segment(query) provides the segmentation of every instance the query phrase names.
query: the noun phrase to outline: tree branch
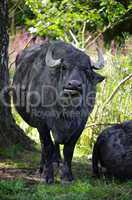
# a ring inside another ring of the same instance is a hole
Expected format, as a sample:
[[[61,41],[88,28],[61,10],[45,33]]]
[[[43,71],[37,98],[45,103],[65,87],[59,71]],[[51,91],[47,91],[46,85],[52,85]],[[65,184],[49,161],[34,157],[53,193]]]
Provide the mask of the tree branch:
[[[77,47],[78,47],[79,42],[78,41],[75,36],[71,30],[69,30],[69,32],[73,39]]]
[[[115,95],[118,91],[119,89],[124,83],[132,78],[132,73],[126,77],[122,80],[121,80],[115,89],[114,89],[112,93],[109,97],[105,102],[103,106],[103,108],[113,99]]]
[[[119,122],[115,123],[94,123],[89,125],[85,127],[85,129],[96,126],[105,126],[114,125],[118,123]]]

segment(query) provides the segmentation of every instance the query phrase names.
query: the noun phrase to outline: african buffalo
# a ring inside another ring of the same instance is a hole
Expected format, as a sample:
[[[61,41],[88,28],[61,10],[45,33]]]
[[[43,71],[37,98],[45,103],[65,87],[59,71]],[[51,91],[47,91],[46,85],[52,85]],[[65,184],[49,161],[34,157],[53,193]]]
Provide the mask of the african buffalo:
[[[42,45],[35,45],[32,47],[25,49],[16,59],[16,70],[13,83],[13,98],[15,106],[18,112],[28,124],[38,129],[39,134],[42,147],[40,171],[45,182],[50,183],[54,182],[53,161],[59,162],[61,158],[59,151],[59,144],[63,144],[64,146],[63,152],[64,158],[61,176],[62,181],[72,181],[73,177],[71,167],[71,163],[73,155],[74,147],[86,124],[88,117],[93,109],[95,103],[96,89],[96,85],[105,78],[98,74],[93,70],[99,68],[104,65],[104,61],[101,50],[98,49],[98,63],[93,63],[87,54],[71,45],[61,41],[54,41],[52,42],[48,42]],[[52,132],[52,139],[50,130]]]
[[[120,124],[117,124],[107,128],[101,132],[94,146],[92,159],[93,169],[93,173],[98,176],[102,174],[106,175],[110,177],[115,177],[121,179],[125,179],[132,178],[132,120],[128,121],[126,121]],[[102,169],[105,170],[103,174]]]

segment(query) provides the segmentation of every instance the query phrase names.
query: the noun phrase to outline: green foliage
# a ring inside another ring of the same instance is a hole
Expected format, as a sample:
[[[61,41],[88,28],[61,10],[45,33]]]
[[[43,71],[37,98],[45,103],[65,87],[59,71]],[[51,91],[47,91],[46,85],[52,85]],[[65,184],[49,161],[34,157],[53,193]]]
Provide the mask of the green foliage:
[[[132,85],[131,80],[129,80],[119,87],[119,88],[111,100],[108,103],[108,100],[112,93],[120,82],[126,77],[132,73],[132,56],[131,52],[126,56],[121,55],[120,53],[113,57],[108,51],[107,53],[107,63],[100,73],[103,74],[106,78],[98,87],[97,94],[96,103],[93,111],[89,119],[83,134],[79,142],[80,145],[84,145],[87,141],[88,146],[92,146],[94,142],[96,139],[97,135],[99,135],[100,131],[111,124],[115,123],[119,123],[131,119],[132,97]]]
[[[51,38],[59,38],[68,41],[73,42],[80,47],[84,46],[83,41],[83,37],[85,37],[86,32],[92,32],[93,36],[97,35],[98,33],[103,32],[108,28],[106,27],[111,27],[118,23],[127,12],[131,9],[132,3],[128,4],[127,8],[119,2],[114,0],[104,0],[94,1],[88,0],[84,1],[76,0],[78,1],[70,0],[57,1],[45,0],[41,1],[37,0],[26,0],[26,3],[30,8],[36,17],[32,21],[27,19],[27,26],[32,27],[30,30],[42,36],[48,36]]]
[[[13,32],[14,30],[15,32],[15,28],[18,26],[24,25],[27,18],[30,19],[34,17],[34,15],[30,8],[25,4],[25,0],[10,0],[8,1],[9,15],[9,25],[11,31],[12,31],[11,29],[14,29]]]

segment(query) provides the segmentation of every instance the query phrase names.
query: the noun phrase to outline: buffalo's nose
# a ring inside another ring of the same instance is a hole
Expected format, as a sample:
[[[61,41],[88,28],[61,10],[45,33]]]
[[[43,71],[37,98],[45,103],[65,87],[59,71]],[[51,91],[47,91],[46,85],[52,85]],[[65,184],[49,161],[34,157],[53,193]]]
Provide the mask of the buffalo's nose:
[[[80,91],[82,89],[82,85],[80,81],[76,80],[71,80],[69,81],[67,86],[69,87],[67,88],[78,90]]]

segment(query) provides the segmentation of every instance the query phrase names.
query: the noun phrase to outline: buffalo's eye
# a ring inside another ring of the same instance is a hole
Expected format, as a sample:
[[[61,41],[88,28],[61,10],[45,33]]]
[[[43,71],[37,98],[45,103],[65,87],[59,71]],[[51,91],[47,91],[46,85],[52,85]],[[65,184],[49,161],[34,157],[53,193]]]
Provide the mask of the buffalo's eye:
[[[66,71],[66,69],[67,69],[65,65],[62,65],[61,67],[62,71]]]
[[[87,77],[88,75],[89,77],[89,71],[86,69],[84,69],[84,71]]]

